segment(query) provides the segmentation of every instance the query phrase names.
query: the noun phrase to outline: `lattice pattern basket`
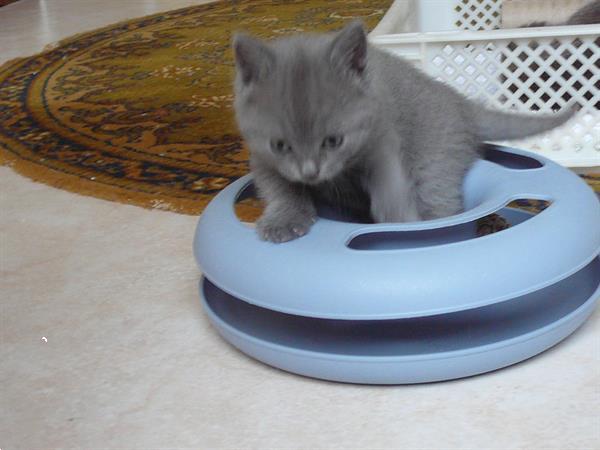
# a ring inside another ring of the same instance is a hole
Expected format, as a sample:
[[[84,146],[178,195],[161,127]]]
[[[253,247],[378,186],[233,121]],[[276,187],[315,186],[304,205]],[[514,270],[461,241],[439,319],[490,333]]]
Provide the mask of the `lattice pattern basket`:
[[[559,110],[569,104],[577,103],[582,109],[574,119],[560,128],[539,136],[510,144],[537,152],[564,165],[573,166],[600,166],[600,25],[556,26],[539,28],[497,29],[500,25],[502,0],[397,0],[370,36],[371,42],[387,50],[413,61],[431,75],[451,85],[468,96],[491,106],[519,111],[550,112]]]

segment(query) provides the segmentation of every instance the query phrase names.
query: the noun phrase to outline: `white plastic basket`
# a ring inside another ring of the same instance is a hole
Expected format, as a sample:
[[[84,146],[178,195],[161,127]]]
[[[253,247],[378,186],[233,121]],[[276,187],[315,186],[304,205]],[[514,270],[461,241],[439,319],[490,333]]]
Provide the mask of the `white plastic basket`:
[[[370,36],[372,43],[412,61],[432,76],[451,85],[468,96],[495,107],[520,111],[552,112],[576,101],[582,108],[575,118],[563,126],[548,133],[511,144],[536,152],[567,166],[600,166],[600,25],[559,26],[536,28],[508,29],[496,29],[500,25],[502,0],[396,0]]]

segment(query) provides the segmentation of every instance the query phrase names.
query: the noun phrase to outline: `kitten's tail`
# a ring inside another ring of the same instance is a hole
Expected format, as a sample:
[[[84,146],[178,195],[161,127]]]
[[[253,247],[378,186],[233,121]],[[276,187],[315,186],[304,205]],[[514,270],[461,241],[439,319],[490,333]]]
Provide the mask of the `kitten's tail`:
[[[507,140],[521,138],[538,134],[547,131],[563,124],[573,117],[577,111],[574,107],[567,107],[565,110],[558,113],[541,115],[531,114],[514,113],[492,110],[486,108],[482,106],[476,105],[473,111],[476,131],[481,140]]]

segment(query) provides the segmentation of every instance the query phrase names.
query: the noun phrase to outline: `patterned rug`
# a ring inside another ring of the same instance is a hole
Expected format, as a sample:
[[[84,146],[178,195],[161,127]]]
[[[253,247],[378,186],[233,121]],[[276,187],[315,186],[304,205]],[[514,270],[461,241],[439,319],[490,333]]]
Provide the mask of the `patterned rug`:
[[[0,162],[35,180],[79,193],[121,202],[197,215],[217,191],[248,171],[247,155],[234,124],[232,109],[232,85],[233,63],[230,43],[233,30],[244,30],[264,38],[303,31],[325,31],[339,29],[350,19],[362,18],[368,27],[376,26],[392,0],[239,0],[218,2],[168,12],[121,23],[70,38],[41,54],[9,62],[0,69]]]

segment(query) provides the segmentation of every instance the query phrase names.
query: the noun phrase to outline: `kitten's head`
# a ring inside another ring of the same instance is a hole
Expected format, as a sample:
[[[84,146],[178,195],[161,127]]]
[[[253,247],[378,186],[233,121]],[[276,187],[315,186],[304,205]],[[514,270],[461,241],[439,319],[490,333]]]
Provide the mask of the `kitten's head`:
[[[368,93],[367,40],[361,23],[353,22],[338,33],[319,35],[301,35],[264,42],[246,35],[235,35],[234,50],[236,61],[235,106],[238,125],[253,155],[262,162],[268,164],[290,181],[311,184],[316,184],[333,179],[357,159],[370,133],[376,116]]]

